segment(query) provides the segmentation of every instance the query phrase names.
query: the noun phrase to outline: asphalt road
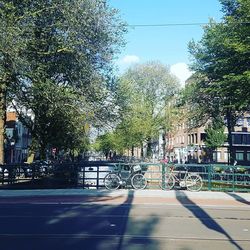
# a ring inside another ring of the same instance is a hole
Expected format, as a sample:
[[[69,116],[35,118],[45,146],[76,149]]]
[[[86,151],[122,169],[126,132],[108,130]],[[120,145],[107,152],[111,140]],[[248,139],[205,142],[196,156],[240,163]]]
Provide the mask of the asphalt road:
[[[239,195],[235,194],[223,199],[218,199],[219,195],[215,193],[210,197],[205,198],[199,193],[190,195],[187,191],[179,191],[166,196],[154,193],[139,195],[133,192],[126,194],[117,192],[111,195],[96,193],[87,196],[72,194],[51,196],[42,191],[44,195],[6,195],[0,192],[0,249],[7,250],[46,250],[50,249],[57,250],[69,249],[74,250],[96,249],[101,250],[150,249],[154,250],[167,249],[227,249],[250,249],[250,208],[248,199],[239,199]]]

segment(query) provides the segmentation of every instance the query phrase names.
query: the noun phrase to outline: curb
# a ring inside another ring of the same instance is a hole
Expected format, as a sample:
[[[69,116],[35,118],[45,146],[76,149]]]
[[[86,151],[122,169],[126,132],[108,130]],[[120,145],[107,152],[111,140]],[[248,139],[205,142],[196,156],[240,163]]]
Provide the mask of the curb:
[[[9,197],[19,197],[42,196],[94,196],[100,197],[105,196],[111,197],[122,196],[145,197],[170,198],[174,198],[178,197],[183,198],[208,199],[231,200],[235,200],[249,202],[250,206],[250,193],[221,192],[208,191],[192,192],[184,190],[172,190],[168,191],[160,190],[124,190],[126,189],[120,190],[110,191],[105,189],[101,190],[71,189],[43,189],[39,190],[0,190],[0,198]]]

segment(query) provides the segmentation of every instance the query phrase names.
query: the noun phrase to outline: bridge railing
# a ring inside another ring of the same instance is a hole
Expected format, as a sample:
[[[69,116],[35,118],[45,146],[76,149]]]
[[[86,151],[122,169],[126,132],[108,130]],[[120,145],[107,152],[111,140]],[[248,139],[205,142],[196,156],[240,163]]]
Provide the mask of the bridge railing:
[[[114,170],[119,171],[126,176],[126,171],[129,171],[128,166],[138,164],[141,166],[142,172],[147,179],[148,183],[147,189],[160,189],[159,182],[173,164],[153,163],[148,163],[141,162],[137,163],[92,161],[87,161],[79,163],[49,164],[42,162],[30,164],[20,164],[0,165],[0,188],[81,188],[86,189],[93,188],[95,189],[104,188],[103,180],[106,174]],[[228,191],[239,191],[250,192],[250,166],[235,166],[216,164],[174,164],[175,174],[182,178],[186,170],[200,175],[204,181],[203,190]],[[180,188],[177,184],[176,188]]]

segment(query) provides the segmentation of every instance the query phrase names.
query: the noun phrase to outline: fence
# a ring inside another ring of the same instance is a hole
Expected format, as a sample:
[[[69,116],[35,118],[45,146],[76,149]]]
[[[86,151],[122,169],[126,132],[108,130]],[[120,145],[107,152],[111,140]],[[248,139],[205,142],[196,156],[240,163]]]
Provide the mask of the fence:
[[[20,189],[23,188],[79,188],[88,189],[93,188],[95,189],[104,188],[104,184],[103,181],[106,174],[113,170],[120,171],[123,176],[126,176],[131,166],[135,164],[135,163],[113,162],[94,162],[88,162],[61,164],[49,164],[42,162],[31,164],[22,164],[0,165],[0,188]],[[230,191],[239,191],[250,192],[250,166],[234,166],[214,164],[213,165],[193,164],[174,164],[175,168],[174,173],[181,179],[186,171],[199,174],[203,180],[203,190]],[[169,165],[153,163],[136,163],[140,165],[142,169],[142,171],[148,182],[147,189],[159,189],[159,182],[168,171]]]

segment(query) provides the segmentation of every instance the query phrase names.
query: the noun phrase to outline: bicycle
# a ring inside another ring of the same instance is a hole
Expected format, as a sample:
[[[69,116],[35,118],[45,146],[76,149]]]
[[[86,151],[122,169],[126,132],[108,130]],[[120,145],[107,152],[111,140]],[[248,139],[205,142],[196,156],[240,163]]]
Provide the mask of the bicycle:
[[[170,171],[160,178],[159,182],[159,186],[163,189],[170,190],[174,187],[176,183],[179,183],[180,188],[181,187],[185,187],[190,191],[200,191],[203,185],[203,181],[200,175],[196,173],[189,173],[187,169],[185,169],[184,173],[184,177],[178,177],[174,171],[174,167],[169,167]]]
[[[127,175],[123,177],[121,171],[108,173],[104,178],[104,185],[106,188],[107,189],[111,190],[115,190],[122,186],[125,186],[129,184],[130,183],[133,188],[138,190],[139,189],[145,189],[147,185],[147,181],[143,174],[139,173],[141,172],[141,168],[140,165],[136,165],[132,166],[129,166],[130,168]]]

